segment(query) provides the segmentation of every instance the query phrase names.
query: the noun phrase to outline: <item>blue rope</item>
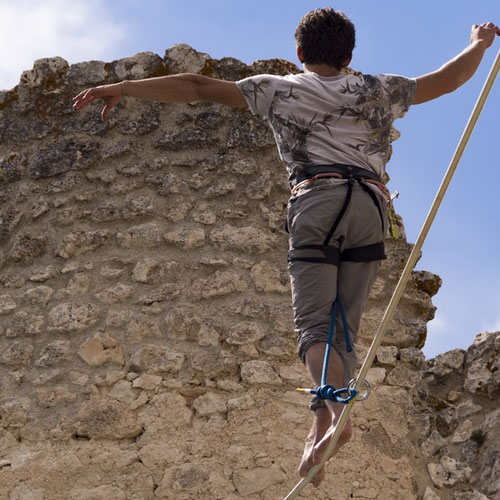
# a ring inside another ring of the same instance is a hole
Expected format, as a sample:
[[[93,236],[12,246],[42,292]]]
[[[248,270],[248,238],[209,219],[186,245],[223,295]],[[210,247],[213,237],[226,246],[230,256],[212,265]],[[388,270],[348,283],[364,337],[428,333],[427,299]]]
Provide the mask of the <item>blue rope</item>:
[[[328,367],[331,348],[335,326],[337,308],[337,304],[340,302],[338,298],[332,303],[332,308],[331,317],[326,349],[325,352],[323,365],[321,383],[322,385],[326,385]]]
[[[350,339],[345,311],[339,296],[338,295],[332,305],[332,309],[329,332],[325,352],[322,373],[321,386],[309,392],[316,395],[320,399],[326,399],[345,404],[352,400],[356,396],[357,392],[355,389],[350,389],[346,388],[336,389],[332,386],[327,384],[327,374],[332,342],[335,329],[335,325],[337,313],[337,305],[339,307],[345,335],[347,352],[352,352],[352,345]],[[347,397],[342,397],[343,393],[347,395]]]

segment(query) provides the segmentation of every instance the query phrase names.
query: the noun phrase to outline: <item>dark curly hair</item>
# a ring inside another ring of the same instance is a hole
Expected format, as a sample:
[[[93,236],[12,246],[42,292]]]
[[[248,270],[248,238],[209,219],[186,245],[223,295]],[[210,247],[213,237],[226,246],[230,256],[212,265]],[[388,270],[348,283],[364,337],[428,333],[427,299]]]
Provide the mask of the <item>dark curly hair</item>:
[[[304,62],[311,64],[317,64],[324,63],[341,70],[352,55],[355,43],[355,29],[353,24],[342,11],[336,11],[330,7],[313,10],[307,13],[300,21],[295,32],[296,45],[302,47]]]

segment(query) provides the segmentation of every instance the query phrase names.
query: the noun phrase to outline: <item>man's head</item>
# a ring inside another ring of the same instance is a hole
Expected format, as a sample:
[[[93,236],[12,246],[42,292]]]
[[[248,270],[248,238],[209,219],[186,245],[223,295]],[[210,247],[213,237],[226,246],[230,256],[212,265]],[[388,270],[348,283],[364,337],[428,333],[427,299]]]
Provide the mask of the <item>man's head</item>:
[[[355,29],[353,24],[341,11],[335,11],[330,7],[309,11],[300,21],[295,32],[296,45],[301,48],[302,63],[313,64],[326,64],[340,70],[349,63],[355,43]]]

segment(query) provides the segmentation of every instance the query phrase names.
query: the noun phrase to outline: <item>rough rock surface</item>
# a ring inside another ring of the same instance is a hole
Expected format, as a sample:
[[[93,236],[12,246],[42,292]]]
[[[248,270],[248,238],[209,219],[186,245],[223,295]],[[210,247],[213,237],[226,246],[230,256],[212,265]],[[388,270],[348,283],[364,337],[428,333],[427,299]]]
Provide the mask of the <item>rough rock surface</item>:
[[[100,122],[98,105],[73,113],[70,98],[88,85],[189,71],[233,80],[262,71],[285,74],[298,68],[283,60],[258,61],[249,67],[231,57],[218,60],[180,44],[166,51],[164,58],[148,52],[110,63],[94,61],[70,65],[60,58],[38,60],[16,87],[0,94],[0,499],[22,500],[274,499],[284,497],[297,481],[296,469],[311,418],[305,398],[294,390],[311,384],[297,359],[285,259],[287,238],[282,230],[288,193],[287,181],[267,125],[245,112],[207,103],[159,104],[125,99],[106,124]],[[468,352],[451,352],[426,364],[420,350],[425,341],[426,325],[435,312],[430,297],[437,292],[441,279],[429,272],[415,271],[369,377],[376,385],[371,397],[354,409],[354,436],[332,465],[324,487],[315,492],[316,499],[347,498],[387,500],[453,500],[490,498],[494,491],[500,465],[498,439],[499,334],[483,334]],[[388,260],[384,262],[363,318],[357,350],[362,358],[410,251],[400,220],[396,239],[388,238]]]

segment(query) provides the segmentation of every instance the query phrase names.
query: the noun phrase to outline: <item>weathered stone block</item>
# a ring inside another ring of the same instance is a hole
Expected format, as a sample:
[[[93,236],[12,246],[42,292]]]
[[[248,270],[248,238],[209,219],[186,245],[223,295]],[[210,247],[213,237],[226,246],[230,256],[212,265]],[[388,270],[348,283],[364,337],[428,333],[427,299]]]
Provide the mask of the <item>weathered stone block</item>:
[[[120,303],[126,301],[133,293],[134,288],[132,286],[119,283],[114,286],[106,289],[96,294],[95,298],[101,302],[108,304]]]
[[[0,364],[5,364],[9,366],[18,368],[26,366],[30,364],[32,359],[34,349],[32,345],[28,345],[24,342],[18,342],[11,343],[0,355]]]
[[[100,247],[109,243],[111,238],[111,232],[107,230],[96,230],[94,231],[74,231],[65,235],[57,249],[57,255],[67,259],[85,253],[94,251]]]
[[[42,387],[37,389],[37,396],[39,405],[46,408],[51,408],[62,404],[66,404],[74,402],[77,398],[77,394],[71,390],[66,387],[60,386],[54,387]]]
[[[268,332],[264,325],[256,322],[247,321],[243,322],[240,322],[234,325],[230,330],[229,335],[224,339],[227,343],[235,345],[243,345],[257,342],[266,336]]]
[[[179,132],[166,134],[167,133],[158,133],[153,139],[153,145],[157,148],[172,151],[177,151],[193,149],[200,149],[212,146],[218,143],[218,136],[214,133],[200,128],[188,127]]]
[[[197,73],[202,71],[211,59],[206,53],[199,52],[192,48],[188,44],[181,43],[173,46],[166,50],[164,57],[164,63],[168,66],[170,73],[174,74],[178,73],[191,72]]]
[[[42,285],[37,287],[30,289],[23,293],[20,298],[22,303],[26,305],[36,306],[37,305],[44,307],[48,304],[53,294],[54,290],[50,287]]]
[[[93,141],[79,142],[74,139],[68,139],[52,143],[49,147],[43,148],[38,152],[36,159],[33,165],[30,169],[30,176],[34,179],[46,178],[55,176],[65,172],[87,168],[99,159],[99,153],[100,143]]]
[[[42,268],[36,270],[30,275],[29,280],[35,282],[44,282],[54,278],[58,276],[58,271],[56,267],[50,264],[49,266]]]
[[[185,357],[184,354],[179,353],[167,348],[167,347],[151,344],[142,348],[133,354],[131,361],[131,368],[138,371],[147,371],[154,374],[165,373],[178,373],[181,369],[183,365]]]
[[[17,237],[9,254],[11,260],[15,262],[20,262],[26,264],[32,264],[35,260],[46,252],[47,244],[47,239],[44,235],[38,234],[32,234],[25,232]]]
[[[0,298],[0,315],[4,315],[9,314],[14,311],[17,307],[17,305],[13,298],[9,295],[1,295]]]
[[[227,402],[225,397],[220,394],[210,392],[206,394],[201,396],[200,396],[194,400],[193,407],[198,415],[202,417],[205,417],[219,414],[223,414],[227,412]]]
[[[192,228],[188,227],[180,228],[169,232],[164,235],[164,240],[168,243],[172,243],[176,244],[181,245],[186,249],[195,248],[199,248],[205,244],[205,232],[203,228],[198,227]]]
[[[228,194],[234,191],[237,186],[235,182],[227,181],[229,182],[218,182],[208,187],[205,191],[205,197],[209,199],[214,198],[220,197]]]
[[[195,280],[191,287],[192,294],[195,296],[199,296],[202,298],[208,298],[226,295],[238,292],[243,292],[247,290],[248,286],[247,282],[242,279],[237,273],[220,271],[216,271],[213,275],[206,279]]]
[[[160,124],[159,117],[159,110],[154,108],[154,105],[150,105],[150,107],[143,112],[135,119],[130,119],[126,118],[120,121],[118,126],[121,133],[142,136],[150,133],[155,130],[157,130]]]
[[[136,317],[131,317],[124,326],[126,327],[126,337],[130,343],[136,343],[141,342],[147,339],[154,339],[163,338],[162,331],[159,327],[156,320],[152,318],[148,318],[147,316],[138,316]],[[125,320],[130,317],[126,314],[124,316]]]
[[[149,196],[136,196],[134,197],[130,197],[125,200],[123,208],[123,218],[126,220],[137,217],[140,217],[150,215],[154,212],[154,207],[152,198]]]
[[[86,340],[80,347],[78,351],[79,356],[90,366],[101,366],[108,363],[121,365],[125,364],[123,349],[121,343],[116,339],[107,334],[100,334]]]
[[[382,346],[378,348],[376,356],[378,362],[385,365],[393,366],[396,364],[398,352],[398,348],[394,346]]]
[[[68,85],[75,86],[97,85],[105,82],[108,72],[106,69],[106,62],[93,60],[93,61],[82,62],[71,65],[65,74],[65,80]]]
[[[11,183],[16,182],[22,179],[25,172],[27,163],[25,156],[15,152],[13,152],[9,155],[0,157],[0,182]]]
[[[111,67],[115,74],[118,80],[133,79],[140,79],[155,76],[162,76],[168,74],[168,72],[163,63],[162,58],[153,52],[145,51],[136,54],[130,57],[120,59],[112,62]]]
[[[443,488],[447,486],[453,486],[470,478],[471,470],[469,467],[458,464],[456,460],[446,455],[441,458],[439,463],[428,463],[428,471],[435,486],[439,488]]]
[[[91,215],[91,219],[96,222],[109,222],[117,220],[120,218],[120,209],[115,203],[109,202],[102,202],[94,209]]]
[[[239,469],[234,471],[232,478],[234,486],[240,495],[244,497],[252,495],[265,490],[274,485],[279,484],[285,481],[286,477],[285,473],[278,466],[274,466],[270,468]]]
[[[268,362],[259,360],[252,360],[241,364],[241,376],[243,381],[251,385],[256,384],[281,385],[281,380]]]
[[[71,332],[83,330],[97,322],[99,318],[101,311],[99,307],[90,303],[86,304],[72,303],[62,303],[50,310],[49,315],[49,328],[53,330],[64,332]]]
[[[40,334],[43,330],[45,324],[45,320],[44,316],[38,315],[25,311],[18,311],[9,322],[6,332],[6,337],[36,336]]]
[[[131,227],[128,230],[117,233],[117,238],[119,245],[125,248],[151,248],[159,245],[162,241],[161,231],[157,223],[150,223]]]
[[[423,291],[432,297],[438,292],[442,284],[442,279],[438,275],[431,273],[427,271],[414,271],[412,274],[412,279],[418,289]]]
[[[158,375],[147,374],[143,374],[143,375],[137,378],[133,382],[133,387],[151,391],[155,389],[160,385],[162,381],[162,377]]]
[[[234,116],[226,141],[227,148],[239,148],[247,150],[257,150],[266,147],[275,145],[274,138],[270,128],[262,119],[253,116],[248,112]]]
[[[134,402],[138,395],[138,391],[133,389],[132,382],[125,380],[120,380],[113,385],[112,389],[108,392],[108,397],[114,399],[118,401],[127,404],[130,408],[130,404]]]
[[[263,253],[269,250],[275,245],[275,238],[267,232],[262,231],[252,226],[242,227],[235,227],[227,225],[220,228],[214,229],[210,234],[210,240],[216,247],[228,250]]]
[[[150,283],[159,264],[159,262],[155,259],[149,258],[145,258],[144,260],[137,262],[133,270],[132,275],[132,279],[137,282],[144,283]]]
[[[266,293],[272,292],[283,293],[290,293],[289,280],[287,274],[283,272],[278,268],[266,262],[261,262],[252,267],[250,274],[257,290]]]
[[[19,429],[25,426],[28,421],[28,413],[31,406],[31,400],[27,398],[17,398],[12,400],[4,402],[0,405],[0,415],[3,428],[12,430]]]
[[[93,439],[107,439],[114,440],[131,439],[136,437],[142,433],[142,427],[137,421],[134,413],[129,410],[125,404],[116,401],[104,400],[94,400],[84,405],[77,417],[74,427],[76,435]]]
[[[69,341],[62,340],[58,340],[50,343],[43,348],[40,358],[35,362],[36,366],[45,367],[55,366],[55,365],[71,360],[71,346]]]
[[[32,88],[43,87],[48,85],[51,90],[55,87],[62,85],[62,78],[70,66],[67,61],[60,57],[54,57],[52,58],[47,58],[39,59],[34,62],[32,70],[27,70],[22,73],[20,84]],[[55,84],[56,80],[59,84]]]
[[[153,186],[158,194],[161,196],[167,196],[170,194],[182,192],[181,191],[184,183],[179,176],[169,173],[161,174],[150,174],[145,177],[145,183]]]

